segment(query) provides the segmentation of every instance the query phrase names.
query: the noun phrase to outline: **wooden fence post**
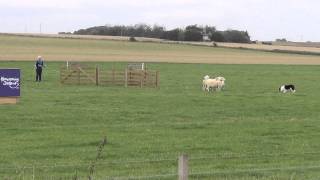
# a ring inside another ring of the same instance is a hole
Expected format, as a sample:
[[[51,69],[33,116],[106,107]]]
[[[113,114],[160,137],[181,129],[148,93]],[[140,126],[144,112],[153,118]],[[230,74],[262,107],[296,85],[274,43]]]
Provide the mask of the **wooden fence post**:
[[[32,179],[33,180],[35,179],[35,166],[33,166]]]
[[[178,172],[178,176],[179,174],[178,180],[188,180],[188,156],[185,154],[184,154],[179,157]]]
[[[22,179],[22,180],[26,179],[24,178],[25,176],[25,167],[23,167],[23,171],[22,174],[23,172]]]
[[[99,69],[97,65],[96,67],[96,84],[98,87],[99,83]]]

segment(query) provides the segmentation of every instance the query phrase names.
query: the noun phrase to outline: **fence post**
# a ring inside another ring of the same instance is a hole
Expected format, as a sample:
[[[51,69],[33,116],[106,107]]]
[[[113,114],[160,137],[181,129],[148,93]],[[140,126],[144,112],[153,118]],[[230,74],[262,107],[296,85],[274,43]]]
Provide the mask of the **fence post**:
[[[34,180],[35,178],[35,167],[33,165],[33,169],[32,178]]]
[[[25,167],[23,167],[23,171],[22,180],[26,179],[24,178],[25,174]]]
[[[128,81],[128,72],[126,68],[125,70],[125,86],[127,89]]]
[[[97,65],[96,67],[96,84],[98,87],[99,83],[99,69]]]
[[[184,154],[179,157],[178,172],[178,176],[179,174],[178,180],[188,180],[188,156],[185,154]]]

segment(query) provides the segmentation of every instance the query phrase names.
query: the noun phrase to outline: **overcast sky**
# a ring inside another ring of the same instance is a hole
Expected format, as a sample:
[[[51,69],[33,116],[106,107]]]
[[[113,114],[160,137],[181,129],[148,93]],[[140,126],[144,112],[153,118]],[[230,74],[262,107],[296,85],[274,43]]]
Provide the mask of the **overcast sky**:
[[[156,1],[148,0],[0,0],[0,32],[17,32],[40,33],[40,23],[42,33],[55,33],[64,31],[68,31],[72,32],[81,28],[85,28],[109,24],[112,25],[130,25],[139,23],[156,24],[164,26],[170,29],[177,27],[184,27],[191,24],[208,25],[216,26],[218,30],[235,29],[248,31],[253,40],[273,40],[277,38],[285,38],[292,41],[320,41],[320,0],[160,0]]]

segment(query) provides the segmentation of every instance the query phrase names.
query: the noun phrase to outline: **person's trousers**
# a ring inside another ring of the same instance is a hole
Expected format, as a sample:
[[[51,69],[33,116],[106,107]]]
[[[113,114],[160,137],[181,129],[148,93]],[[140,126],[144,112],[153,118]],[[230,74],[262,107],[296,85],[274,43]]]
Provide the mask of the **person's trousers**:
[[[36,81],[41,81],[42,72],[42,68],[37,68],[36,71]]]

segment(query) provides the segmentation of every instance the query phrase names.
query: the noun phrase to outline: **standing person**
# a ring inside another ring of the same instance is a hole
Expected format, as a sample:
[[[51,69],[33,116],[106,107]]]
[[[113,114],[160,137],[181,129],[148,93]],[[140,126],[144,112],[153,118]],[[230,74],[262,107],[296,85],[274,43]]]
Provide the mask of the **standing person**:
[[[42,69],[44,65],[44,62],[42,57],[40,56],[38,56],[36,62],[35,66],[36,68],[36,81],[39,81],[40,82],[42,78],[41,79],[42,75]]]

